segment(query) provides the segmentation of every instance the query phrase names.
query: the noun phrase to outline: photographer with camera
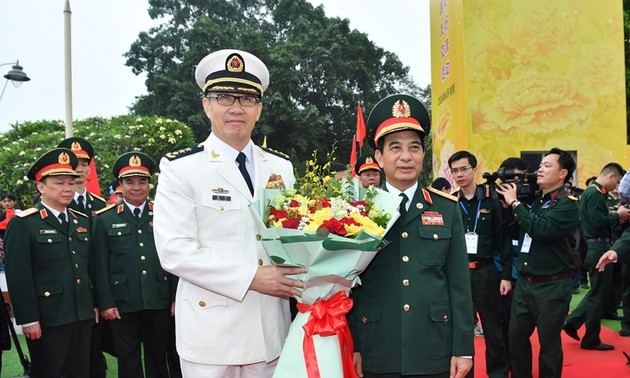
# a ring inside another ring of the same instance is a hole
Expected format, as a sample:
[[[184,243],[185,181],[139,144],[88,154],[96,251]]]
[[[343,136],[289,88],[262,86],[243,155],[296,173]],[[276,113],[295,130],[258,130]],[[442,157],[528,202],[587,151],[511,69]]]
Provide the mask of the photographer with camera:
[[[494,180],[498,179],[501,183],[513,183],[518,186],[522,187],[526,185],[530,188],[528,193],[521,189],[521,200],[529,206],[535,193],[535,178],[528,174],[529,165],[524,159],[517,157],[510,157],[502,162],[497,172],[493,173],[484,173],[483,177],[489,177],[491,181],[486,184],[492,186],[496,194],[496,184]],[[512,249],[512,265],[510,273],[512,287],[515,287],[518,276],[518,248],[519,230],[518,223],[512,214],[512,210],[507,202],[506,203],[502,196],[498,196],[502,206],[501,227],[504,231],[504,235],[511,241]],[[513,291],[511,291],[506,295],[500,297],[500,313],[501,323],[504,341],[506,346],[509,345],[509,324]],[[504,270],[499,256],[495,256],[494,260],[498,273],[498,281],[502,280]]]
[[[569,195],[564,185],[573,174],[576,164],[570,154],[554,147],[542,160],[537,172],[537,183],[540,189],[529,208],[517,198],[516,185],[511,183],[502,184],[497,187],[497,191],[511,207],[520,230],[518,263],[519,276],[514,292],[509,329],[510,367],[513,378],[532,377],[532,352],[530,338],[537,327],[540,346],[539,361],[539,377],[561,377],[563,357],[561,337],[563,322],[569,308],[572,284],[571,279],[575,266],[572,253],[566,241],[571,237],[578,225],[579,211],[576,198]]]
[[[580,210],[581,226],[588,245],[588,249],[585,264],[589,271],[591,283],[591,288],[574,311],[567,318],[563,329],[571,338],[580,341],[577,331],[584,323],[587,329],[581,341],[581,349],[604,351],[614,349],[613,345],[602,343],[599,336],[603,311],[612,288],[613,272],[612,267],[600,271],[596,270],[596,265],[604,253],[610,249],[612,228],[616,224],[625,222],[630,216],[630,209],[620,206],[616,212],[610,212],[607,205],[606,194],[617,186],[625,172],[618,163],[609,163],[604,167],[595,181],[582,193],[580,201]]]
[[[461,189],[453,194],[457,196],[466,234],[466,245],[468,256],[473,301],[478,311],[483,328],[486,346],[486,372],[489,377],[507,377],[509,368],[509,359],[501,328],[499,297],[507,295],[511,290],[511,276],[512,254],[509,238],[504,236],[500,218],[502,208],[497,199],[491,198],[489,188],[484,185],[478,185],[474,182],[477,163],[476,157],[468,151],[458,151],[447,160],[451,173]],[[499,254],[503,267],[503,276],[499,284],[497,281],[497,272],[494,265],[494,257]]]

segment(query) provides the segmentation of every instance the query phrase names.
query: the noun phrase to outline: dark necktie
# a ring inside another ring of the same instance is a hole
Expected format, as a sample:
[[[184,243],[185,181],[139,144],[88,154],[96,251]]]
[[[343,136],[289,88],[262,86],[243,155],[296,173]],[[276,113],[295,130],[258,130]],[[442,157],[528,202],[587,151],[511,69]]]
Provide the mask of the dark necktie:
[[[135,208],[133,211],[134,215],[138,218],[142,217],[141,216],[141,210],[139,208]]]
[[[78,207],[81,212],[85,212],[84,197],[85,196],[81,195],[77,197],[77,199]]]
[[[253,185],[245,164],[246,156],[243,152],[239,152],[238,157],[237,155],[236,162],[237,160],[239,166],[239,170],[241,173],[245,181],[246,182],[251,194],[253,195],[254,191]]]
[[[61,222],[62,229],[67,231],[68,229],[68,223],[66,220],[66,214],[64,213],[59,213],[58,218]]]
[[[405,193],[400,193],[400,195],[402,198],[402,200],[399,209],[400,215],[400,219],[403,219],[405,216],[407,212],[406,203],[407,205],[408,199],[408,198]]]

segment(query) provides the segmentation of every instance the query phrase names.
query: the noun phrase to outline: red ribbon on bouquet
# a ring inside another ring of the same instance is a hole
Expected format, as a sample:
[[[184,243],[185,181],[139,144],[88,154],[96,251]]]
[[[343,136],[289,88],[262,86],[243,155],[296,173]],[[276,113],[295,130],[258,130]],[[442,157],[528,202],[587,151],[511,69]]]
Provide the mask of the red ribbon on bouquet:
[[[350,333],[348,324],[345,316],[352,308],[353,302],[344,291],[340,291],[330,298],[326,300],[319,301],[314,304],[304,304],[298,303],[297,307],[301,314],[311,310],[308,320],[303,326],[305,334],[303,341],[303,350],[307,372],[309,378],[320,378],[320,374],[317,359],[313,338],[313,335],[326,336],[332,336],[337,335],[339,343],[341,355],[341,359],[345,378],[357,378],[352,359],[354,351],[352,338]]]

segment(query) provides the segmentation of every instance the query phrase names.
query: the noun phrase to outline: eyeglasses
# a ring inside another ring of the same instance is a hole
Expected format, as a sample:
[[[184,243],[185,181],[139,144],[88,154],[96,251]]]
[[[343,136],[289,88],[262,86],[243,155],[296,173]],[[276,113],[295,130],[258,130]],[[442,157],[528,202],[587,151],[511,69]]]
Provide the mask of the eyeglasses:
[[[461,172],[461,173],[465,173],[473,167],[470,166],[463,166],[459,168],[450,169],[452,170],[450,172],[454,175],[455,175]]]
[[[209,94],[205,96],[208,98],[215,98],[218,104],[224,106],[232,106],[238,98],[239,104],[243,107],[253,107],[261,101],[257,96],[245,95],[237,96],[229,94]]]

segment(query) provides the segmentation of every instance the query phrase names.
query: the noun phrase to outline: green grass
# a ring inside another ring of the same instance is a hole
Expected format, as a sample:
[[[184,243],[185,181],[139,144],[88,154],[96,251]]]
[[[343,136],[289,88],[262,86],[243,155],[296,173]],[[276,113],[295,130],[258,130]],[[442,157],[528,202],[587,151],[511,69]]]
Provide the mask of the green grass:
[[[19,358],[15,346],[12,341],[12,347],[10,351],[5,351],[2,355],[2,370],[0,376],[2,378],[6,378],[20,376],[25,372]],[[109,378],[117,378],[117,359],[105,353],[108,367],[106,377]],[[18,334],[18,338],[23,352],[28,358],[30,361],[30,357],[27,348],[25,339],[23,335]]]

